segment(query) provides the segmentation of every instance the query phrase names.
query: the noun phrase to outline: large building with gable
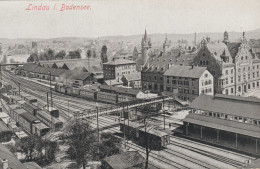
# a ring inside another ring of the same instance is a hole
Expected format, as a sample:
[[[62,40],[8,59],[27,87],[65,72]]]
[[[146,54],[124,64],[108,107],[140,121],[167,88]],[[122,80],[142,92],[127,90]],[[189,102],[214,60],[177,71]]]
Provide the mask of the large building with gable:
[[[252,91],[259,90],[259,84],[260,80],[259,73],[260,60],[252,51],[248,44],[244,34],[240,42],[233,43],[229,42],[228,35],[227,31],[224,34],[224,40],[215,44],[211,43],[209,39],[202,39],[199,50],[197,55],[194,59],[193,64],[198,66],[205,67],[209,70],[214,77],[214,92],[217,93],[231,95],[243,95]]]

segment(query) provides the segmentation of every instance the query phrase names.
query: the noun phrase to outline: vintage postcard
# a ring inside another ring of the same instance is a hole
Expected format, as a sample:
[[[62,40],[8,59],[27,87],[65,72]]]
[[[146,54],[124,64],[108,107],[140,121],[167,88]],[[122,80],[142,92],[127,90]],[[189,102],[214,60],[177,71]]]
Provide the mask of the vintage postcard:
[[[176,169],[211,169],[260,168],[260,9],[260,0],[0,0],[0,169],[152,169]]]

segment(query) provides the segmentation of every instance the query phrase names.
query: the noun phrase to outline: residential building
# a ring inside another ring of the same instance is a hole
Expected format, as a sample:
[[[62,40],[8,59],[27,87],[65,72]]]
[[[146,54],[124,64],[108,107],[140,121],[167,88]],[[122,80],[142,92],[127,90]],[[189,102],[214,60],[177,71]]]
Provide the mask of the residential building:
[[[193,64],[200,67],[206,67],[211,74],[213,75],[214,79],[214,93],[221,93],[226,94],[235,95],[235,78],[233,58],[232,58],[230,53],[226,44],[221,42],[215,43],[210,43],[210,39],[208,38],[202,40],[197,54],[193,61]]]
[[[147,61],[141,72],[141,77],[142,89],[144,90],[148,90],[153,93],[159,93],[163,92],[164,88],[164,84],[163,75],[167,69],[168,70],[172,65],[191,65],[194,57],[195,57],[196,53],[186,53],[183,51],[179,50],[179,52],[169,53],[170,54],[154,57],[150,57]]]
[[[228,38],[228,32],[224,31],[224,37],[223,42],[215,43],[211,43],[207,40],[203,39],[197,55],[194,59],[193,64],[198,66],[205,67],[209,70],[214,77],[214,92],[217,93],[231,95],[243,95],[253,91],[259,90],[260,76],[260,61],[256,53],[250,48],[243,32],[243,36],[240,42],[230,42]]]
[[[190,114],[183,119],[184,125],[184,134],[188,137],[204,141],[218,145],[245,152],[259,155],[260,149],[260,129],[259,131],[260,123],[260,116],[259,112],[260,108],[260,99],[248,97],[233,96],[220,94],[216,94],[215,96],[203,95],[198,96],[189,106],[192,110]]]
[[[134,74],[128,74],[123,76],[121,80],[122,80],[124,86],[130,87],[133,88],[139,88],[137,89],[141,88],[141,74],[142,73],[138,72]]]
[[[253,91],[260,90],[259,86],[260,80],[260,60],[252,50],[250,46],[249,47],[248,42],[243,33],[243,38],[242,36],[241,42],[231,43],[227,43],[228,48],[233,59],[234,67],[234,72],[235,80],[234,78],[235,86],[235,95],[243,95]]]
[[[105,63],[103,64],[103,68],[104,80],[114,80],[120,81],[123,76],[123,75],[130,74],[135,74],[136,72],[136,63],[134,61],[123,59],[114,59],[113,57],[113,60]]]
[[[198,95],[204,94],[209,95],[213,95],[213,77],[206,67],[189,66],[185,66],[173,65],[163,74],[164,86],[164,91],[171,92],[174,94],[176,94],[178,98],[184,101],[191,101],[195,99]]]

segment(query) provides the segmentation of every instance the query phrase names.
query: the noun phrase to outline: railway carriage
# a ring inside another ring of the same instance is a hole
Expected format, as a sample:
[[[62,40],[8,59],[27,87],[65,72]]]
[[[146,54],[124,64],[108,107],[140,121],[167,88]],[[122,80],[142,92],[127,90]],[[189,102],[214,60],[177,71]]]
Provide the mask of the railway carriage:
[[[5,94],[2,94],[2,98],[7,104],[11,104],[11,99],[9,94],[8,96],[5,92]]]
[[[58,130],[57,131],[61,129],[63,126],[63,122],[58,119],[55,118],[50,115],[44,111],[43,110],[39,110],[38,112],[37,110],[36,116],[37,118],[49,127],[54,130]]]
[[[118,95],[113,93],[109,93],[100,91],[98,92],[97,93],[97,100],[100,101],[107,102],[115,104],[118,103]]]
[[[36,117],[31,114],[27,112],[25,112],[18,115],[19,126],[20,125],[27,133],[32,134],[33,134],[33,124],[41,123],[40,122]]]
[[[48,133],[50,129],[48,126],[41,122],[39,123],[33,124],[32,127],[32,133],[35,134],[36,134],[41,137]]]
[[[26,102],[22,104],[21,107],[31,114],[35,116],[37,112],[38,108],[39,107],[34,104],[31,104],[27,102]]]
[[[147,139],[150,139],[148,140],[149,142],[150,148],[154,150],[160,150],[164,148],[167,148],[167,146],[170,142],[170,138],[169,134],[166,133],[158,130],[147,128],[147,132],[145,132],[145,128],[144,128],[143,124],[135,122],[130,122],[128,123],[127,119],[124,124],[124,122],[120,122],[120,131],[125,132],[126,137],[135,141],[140,145],[143,146],[145,146]]]
[[[81,97],[84,98],[95,100],[96,98],[96,91],[93,90],[81,89],[79,94],[80,94]]]
[[[22,100],[22,98],[16,95],[10,95],[11,103],[12,104],[18,104],[18,101]]]
[[[27,111],[21,108],[18,109],[15,109],[13,112],[13,114],[11,114],[11,118],[13,118],[19,125],[19,115],[26,112]]]

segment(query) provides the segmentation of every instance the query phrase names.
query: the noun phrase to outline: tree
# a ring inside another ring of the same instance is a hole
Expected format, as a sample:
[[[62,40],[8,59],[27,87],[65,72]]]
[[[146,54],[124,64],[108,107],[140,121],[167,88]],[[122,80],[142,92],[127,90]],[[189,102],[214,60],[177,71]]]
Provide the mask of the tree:
[[[150,112],[150,105],[146,105],[148,106],[144,106],[141,111],[142,113],[142,119],[140,121],[144,130],[144,142],[146,153],[146,158],[145,169],[148,169],[149,156],[151,151],[154,147],[153,147],[155,144],[150,136],[152,135],[148,134],[150,130],[152,130],[154,126],[152,124],[153,121],[151,117],[152,116]]]
[[[102,63],[106,63],[108,61],[107,54],[107,49],[106,45],[104,45],[101,50],[101,57]]]
[[[0,55],[2,55],[3,51],[2,50],[2,46],[0,46]]]
[[[25,160],[30,161],[37,161],[41,163],[47,163],[47,164],[55,160],[55,154],[57,151],[58,147],[57,143],[49,140],[45,140],[40,137],[36,135],[30,135],[30,136],[23,139],[20,145],[21,152],[24,154],[25,154]]]
[[[55,60],[54,50],[53,52],[53,50],[49,48],[47,51],[47,56],[49,59],[47,60]]]
[[[58,60],[63,60],[65,58],[66,54],[67,53],[63,50],[59,51],[55,56],[55,58]]]
[[[80,59],[81,57],[80,51],[78,50],[74,50],[76,51],[70,51],[68,55],[68,58],[73,59]]]
[[[37,53],[33,53],[28,57],[27,62],[38,62],[39,61],[38,54]]]
[[[87,51],[87,58],[91,58],[91,50],[89,48]]]
[[[1,62],[2,64],[6,64],[7,62],[7,57],[8,56],[4,55],[3,54]]]
[[[96,138],[95,132],[89,124],[90,123],[86,123],[78,124],[80,123],[75,123],[71,128],[67,136],[64,136],[64,140],[69,146],[69,150],[68,148],[67,153],[71,159],[75,159],[78,165],[82,165],[84,169],[86,168],[87,160],[92,159],[94,155],[97,151],[97,147],[95,142]]]
[[[25,158],[30,161],[31,161],[35,160],[36,156],[36,150],[38,139],[39,139],[37,135],[29,135],[31,136],[24,138],[26,139],[23,139],[20,145],[21,151],[24,155],[25,153]]]
[[[99,153],[97,154],[99,159],[102,159],[108,156],[114,155],[120,153],[121,149],[120,150],[121,144],[121,138],[120,140],[117,136],[116,138],[112,133],[102,133],[101,136],[101,142],[99,146]]]

